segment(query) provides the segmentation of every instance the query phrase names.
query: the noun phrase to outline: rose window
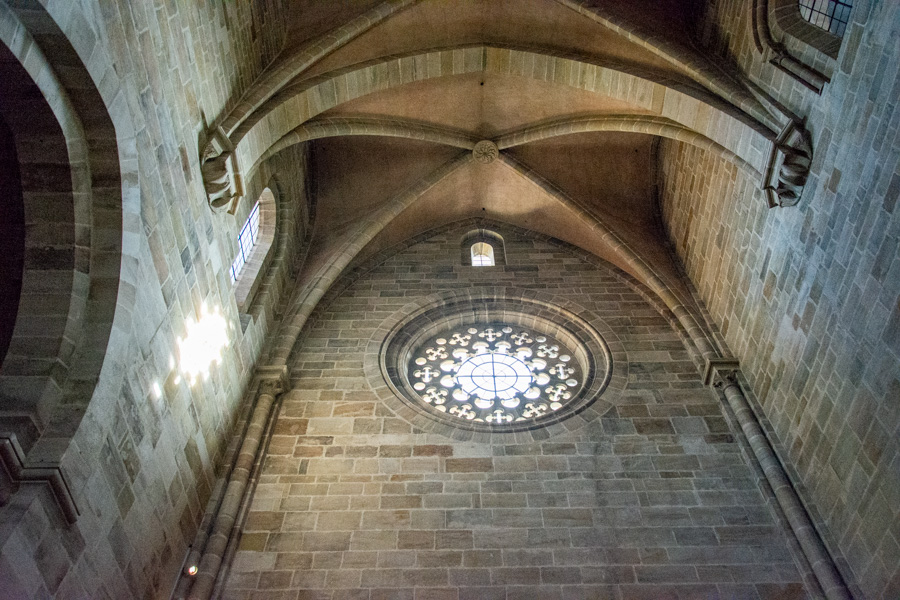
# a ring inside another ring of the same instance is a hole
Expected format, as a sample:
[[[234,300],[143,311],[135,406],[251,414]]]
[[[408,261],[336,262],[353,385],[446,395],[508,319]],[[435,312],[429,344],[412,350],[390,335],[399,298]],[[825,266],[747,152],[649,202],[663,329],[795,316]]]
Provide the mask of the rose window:
[[[453,329],[427,339],[412,355],[407,375],[422,407],[469,422],[496,425],[534,421],[553,414],[561,409],[577,394],[584,382],[577,361],[572,360],[572,353],[556,339],[521,326],[502,324],[485,324]]]

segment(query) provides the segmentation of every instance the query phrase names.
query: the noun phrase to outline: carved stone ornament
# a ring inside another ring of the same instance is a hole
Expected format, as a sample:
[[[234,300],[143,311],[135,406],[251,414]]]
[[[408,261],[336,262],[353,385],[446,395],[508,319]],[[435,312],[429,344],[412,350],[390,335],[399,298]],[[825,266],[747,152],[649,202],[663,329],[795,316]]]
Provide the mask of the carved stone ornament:
[[[280,366],[261,366],[256,369],[256,376],[259,381],[259,394],[264,394],[276,396],[289,389],[290,384],[289,375],[286,367]]]
[[[727,387],[733,385],[739,386],[740,385],[737,378],[737,371],[733,370],[725,370],[723,371],[717,370],[714,380],[713,387],[718,390],[723,390]]]
[[[724,374],[731,372],[732,373],[736,371],[740,368],[738,360],[731,358],[707,358],[705,361],[704,371],[702,376],[704,385],[708,385],[715,386]]]
[[[259,393],[264,394],[276,396],[284,391],[284,386],[280,379],[264,379],[260,382]]]
[[[231,202],[240,198],[243,194],[242,179],[238,168],[233,146],[229,138],[220,127],[210,132],[208,142],[201,153],[201,174],[210,207],[215,210],[224,208],[231,203],[230,212],[236,207],[236,202]]]
[[[797,205],[809,175],[812,157],[812,149],[810,135],[800,123],[791,120],[773,144],[763,188],[766,192],[769,207],[785,207]]]
[[[487,164],[496,160],[499,154],[499,150],[495,143],[488,140],[484,140],[477,143],[474,147],[472,153],[475,160],[480,163]]]

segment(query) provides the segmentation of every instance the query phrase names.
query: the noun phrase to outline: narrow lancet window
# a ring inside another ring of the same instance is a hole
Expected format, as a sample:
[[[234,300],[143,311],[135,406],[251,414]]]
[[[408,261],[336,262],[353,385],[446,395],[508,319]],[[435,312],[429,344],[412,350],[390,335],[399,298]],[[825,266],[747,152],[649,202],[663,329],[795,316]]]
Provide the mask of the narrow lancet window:
[[[241,271],[247,262],[255,245],[259,238],[259,215],[260,205],[258,201],[253,208],[238,237],[238,251],[236,256],[233,261],[231,269],[231,280],[233,284],[236,281]]]

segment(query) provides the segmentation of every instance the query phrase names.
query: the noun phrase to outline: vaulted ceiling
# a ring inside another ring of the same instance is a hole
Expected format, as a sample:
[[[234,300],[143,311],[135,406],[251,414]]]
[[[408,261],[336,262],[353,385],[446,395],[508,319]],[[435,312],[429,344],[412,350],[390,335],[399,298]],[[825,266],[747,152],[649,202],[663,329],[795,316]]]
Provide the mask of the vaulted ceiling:
[[[653,289],[675,291],[670,307],[691,302],[658,217],[659,138],[673,138],[711,150],[758,178],[765,169],[764,162],[784,118],[694,47],[688,25],[694,3],[677,1],[579,2],[568,0],[405,0],[340,3],[305,0],[292,3],[285,51],[222,122],[243,166],[252,172],[261,161],[295,143],[310,142],[317,212],[309,260],[299,278],[315,297],[328,287],[342,270],[395,244],[449,222],[483,216],[563,239],[615,264]],[[500,155],[491,161],[474,160],[471,149],[482,139],[495,143]]]

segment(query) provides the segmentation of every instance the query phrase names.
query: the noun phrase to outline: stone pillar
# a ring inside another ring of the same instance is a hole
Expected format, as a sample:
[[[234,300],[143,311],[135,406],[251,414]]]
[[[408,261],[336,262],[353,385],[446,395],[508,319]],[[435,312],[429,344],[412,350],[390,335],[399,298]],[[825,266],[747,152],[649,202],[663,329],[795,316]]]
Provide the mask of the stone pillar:
[[[810,566],[827,600],[853,600],[849,590],[799,498],[744,394],[738,381],[735,369],[715,369],[714,386],[722,391],[744,434],[762,471]]]
[[[185,573],[181,576],[191,582],[178,589],[190,588],[186,596],[191,600],[206,600],[210,598],[233,532],[235,522],[248,490],[248,484],[253,467],[260,449],[265,447],[264,433],[271,418],[278,395],[288,388],[287,368],[283,367],[266,367],[257,369],[259,383],[252,415],[243,436],[237,458],[227,478],[220,503],[213,501],[218,507],[207,535],[205,529],[198,532],[197,541],[185,565]],[[191,574],[192,567],[197,569],[195,573]],[[176,597],[186,597],[177,592]]]

